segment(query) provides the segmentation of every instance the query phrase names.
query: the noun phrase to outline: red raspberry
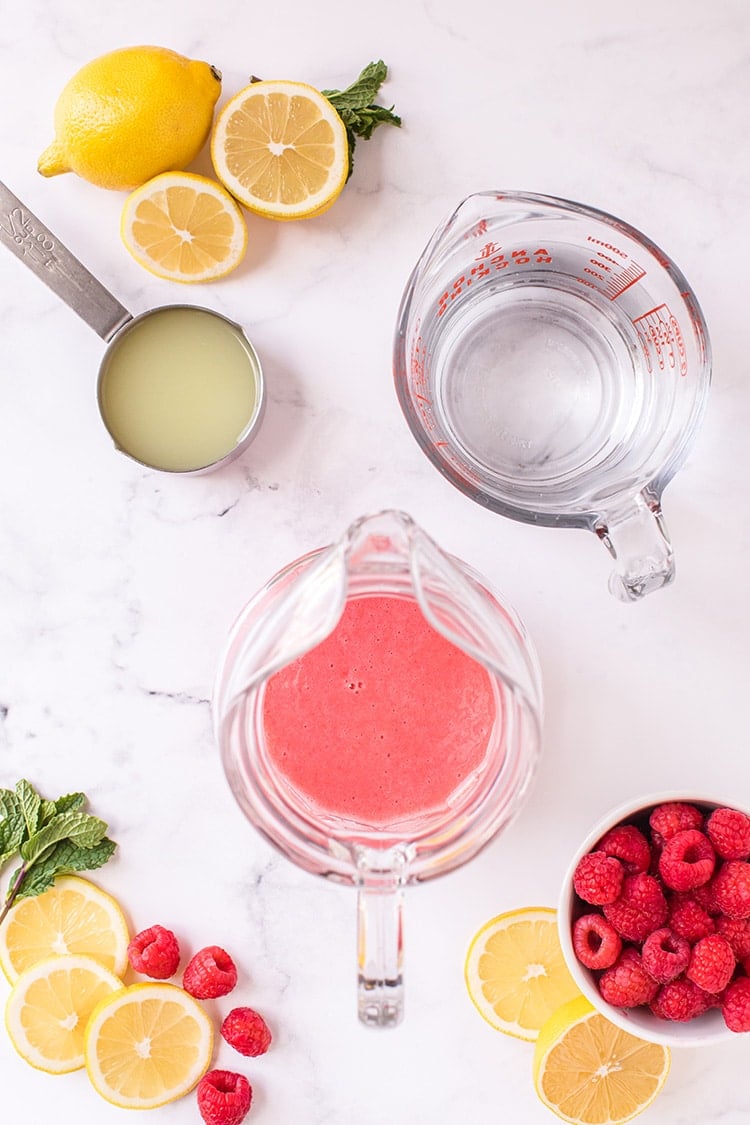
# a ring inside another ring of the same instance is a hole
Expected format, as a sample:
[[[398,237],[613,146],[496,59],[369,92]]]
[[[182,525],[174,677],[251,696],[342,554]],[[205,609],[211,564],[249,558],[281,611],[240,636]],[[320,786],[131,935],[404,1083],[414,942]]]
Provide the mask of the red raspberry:
[[[248,1007],[239,1007],[231,1010],[224,1020],[221,1026],[221,1036],[241,1054],[248,1057],[255,1057],[265,1054],[269,1047],[272,1039],[271,1032],[262,1016],[254,1010]]]
[[[694,829],[688,829],[675,834],[665,843],[659,862],[659,873],[664,884],[677,891],[684,892],[707,883],[713,874],[716,858],[712,845],[704,834]]]
[[[133,969],[137,972],[158,980],[164,980],[176,974],[180,960],[180,951],[178,942],[173,932],[159,925],[155,925],[138,933],[130,942],[128,948],[128,959]]]
[[[648,841],[641,831],[633,825],[620,825],[607,832],[597,845],[597,850],[622,861],[626,874],[636,874],[648,871],[651,863],[651,853]]]
[[[724,1021],[729,1029],[736,1032],[743,1032],[750,1031],[750,977],[739,977],[728,986],[723,995],[721,1004]]]
[[[680,1022],[686,1022],[708,1010],[715,1002],[715,998],[706,993],[691,981],[684,978],[680,978],[663,985],[650,1003],[651,1011],[660,1018]]]
[[[722,915],[716,921],[716,931],[726,939],[738,961],[744,961],[750,957],[750,919],[735,919]]]
[[[209,946],[197,952],[189,962],[183,976],[183,988],[194,997],[200,999],[214,998],[229,994],[237,983],[237,969],[232,959],[226,951],[216,946]]]
[[[750,918],[750,863],[743,861],[734,861],[730,860],[724,862],[713,881],[712,888],[715,904],[722,913],[732,918]]]
[[[738,860],[747,859],[750,855],[750,817],[740,811],[728,808],[719,808],[712,813],[708,821],[706,830],[709,838],[717,854],[725,859]]]
[[[636,942],[643,941],[649,934],[663,925],[667,919],[668,906],[660,885],[655,877],[644,874],[626,875],[623,884],[623,889],[619,898],[613,903],[603,905],[604,916],[624,939]]]
[[[252,1089],[246,1077],[229,1071],[216,1069],[208,1072],[200,1081],[197,1088],[198,1109],[206,1125],[240,1125],[246,1116],[251,1106],[253,1094]]]
[[[731,979],[736,965],[736,959],[729,943],[720,934],[712,934],[698,941],[693,948],[689,965],[686,971],[686,977],[706,992],[716,994],[722,992]]]
[[[611,857],[600,851],[594,851],[582,857],[577,866],[573,878],[574,889],[581,899],[590,904],[601,905],[615,901],[620,896],[624,874],[623,866],[617,858]]]
[[[611,967],[620,955],[622,948],[622,941],[613,926],[599,913],[591,913],[577,919],[573,928],[573,943],[575,954],[579,961],[589,969],[602,970]]]
[[[666,983],[680,976],[686,969],[690,961],[691,951],[689,942],[683,937],[677,935],[667,927],[663,927],[650,934],[646,939],[642,948],[642,959],[643,967],[653,979],[661,983]]]
[[[635,948],[627,947],[613,966],[605,971],[600,978],[598,984],[600,994],[607,1003],[619,1008],[629,1008],[649,1003],[656,993],[659,986],[643,968],[641,956]]]
[[[698,887],[692,888],[689,896],[696,902],[710,915],[717,915],[721,912],[716,908],[711,883],[709,882]]]
[[[673,932],[686,939],[689,943],[693,943],[703,937],[715,931],[716,927],[714,920],[709,913],[697,900],[694,893],[687,895],[675,895],[670,899],[669,906],[668,922]]]
[[[670,839],[679,832],[691,829],[703,829],[703,815],[698,808],[693,805],[681,802],[666,802],[654,808],[649,818],[649,822],[655,841],[661,845]]]

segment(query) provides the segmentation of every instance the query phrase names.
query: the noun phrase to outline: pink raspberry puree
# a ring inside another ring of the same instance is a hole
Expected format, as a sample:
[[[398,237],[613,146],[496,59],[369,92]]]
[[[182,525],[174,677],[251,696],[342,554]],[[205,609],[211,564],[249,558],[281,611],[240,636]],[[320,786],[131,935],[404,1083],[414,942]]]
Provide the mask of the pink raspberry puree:
[[[417,817],[444,807],[456,789],[483,765],[496,713],[496,704],[487,670],[429,626],[415,601],[392,596],[350,598],[334,631],[318,646],[271,677],[266,686],[263,716],[267,751],[276,768],[299,794],[323,811],[374,827],[383,827],[398,819]]]

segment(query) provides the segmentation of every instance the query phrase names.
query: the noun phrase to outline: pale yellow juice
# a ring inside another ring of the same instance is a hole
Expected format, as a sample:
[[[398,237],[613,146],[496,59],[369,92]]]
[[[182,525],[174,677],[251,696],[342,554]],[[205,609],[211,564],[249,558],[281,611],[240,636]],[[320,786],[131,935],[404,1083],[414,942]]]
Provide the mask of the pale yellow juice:
[[[154,310],[125,329],[105,357],[100,377],[99,399],[102,416],[117,446],[136,459],[152,467],[170,471],[187,471],[203,468],[231,453],[246,433],[259,408],[261,389],[258,359],[241,331],[223,318],[203,309],[177,306]]]

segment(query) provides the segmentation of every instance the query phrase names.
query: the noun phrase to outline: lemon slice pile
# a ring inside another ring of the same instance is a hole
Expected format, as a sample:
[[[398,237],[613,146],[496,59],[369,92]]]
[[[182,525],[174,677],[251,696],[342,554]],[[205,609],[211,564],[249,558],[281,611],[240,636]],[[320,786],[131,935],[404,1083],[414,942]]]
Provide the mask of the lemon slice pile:
[[[74,876],[65,876],[57,880],[52,888],[37,897],[23,899],[15,904],[0,928],[0,966],[10,982],[16,981],[20,974],[37,963],[54,955],[83,954],[94,958],[118,977],[123,974],[127,965],[128,927],[120,907],[114,899],[87,880]]]
[[[211,137],[211,155],[216,174],[227,190],[250,210],[266,217],[285,220],[303,219],[320,214],[332,205],[344,187],[348,171],[348,142],[343,122],[330,102],[318,91],[307,84],[287,81],[263,81],[251,84],[232,98],[218,114]]]
[[[580,994],[565,964],[557,935],[556,912],[549,908],[528,908],[499,915],[482,927],[471,942],[465,963],[465,978],[470,997],[482,1016],[497,1030],[528,1041],[535,1041],[544,1022],[563,1004]]]

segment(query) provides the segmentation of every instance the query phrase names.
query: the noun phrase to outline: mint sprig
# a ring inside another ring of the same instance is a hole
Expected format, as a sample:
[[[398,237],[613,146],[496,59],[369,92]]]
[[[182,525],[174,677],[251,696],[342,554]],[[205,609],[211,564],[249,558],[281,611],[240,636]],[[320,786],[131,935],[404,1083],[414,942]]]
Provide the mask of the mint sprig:
[[[326,90],[320,91],[332,104],[341,118],[346,128],[348,142],[349,160],[348,181],[353,169],[353,155],[357,138],[370,139],[375,129],[382,124],[390,124],[400,128],[402,122],[400,117],[393,112],[393,105],[389,108],[376,104],[375,100],[388,73],[387,65],[381,60],[367,64],[356,80],[344,90]]]
[[[43,798],[26,779],[21,779],[13,790],[0,788],[0,871],[14,858],[20,856],[21,864],[12,874],[0,914],[0,925],[16,900],[37,895],[50,888],[58,876],[95,869],[104,865],[115,851],[116,844],[106,836],[107,826],[104,821],[85,812],[86,798],[83,793],[66,794],[53,801]]]

